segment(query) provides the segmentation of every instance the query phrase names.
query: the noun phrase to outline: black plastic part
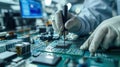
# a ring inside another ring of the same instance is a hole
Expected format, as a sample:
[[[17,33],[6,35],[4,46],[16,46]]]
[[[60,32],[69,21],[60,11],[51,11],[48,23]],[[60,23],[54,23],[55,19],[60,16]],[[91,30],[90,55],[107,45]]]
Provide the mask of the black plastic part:
[[[69,43],[64,43],[66,44],[62,43],[58,43],[55,47],[56,48],[69,48],[71,44]]]
[[[64,27],[63,32],[67,30],[65,27],[65,24],[67,20],[68,16],[68,9],[67,5],[64,5],[63,11],[62,14],[62,18]],[[64,34],[65,34],[65,33],[64,32]]]

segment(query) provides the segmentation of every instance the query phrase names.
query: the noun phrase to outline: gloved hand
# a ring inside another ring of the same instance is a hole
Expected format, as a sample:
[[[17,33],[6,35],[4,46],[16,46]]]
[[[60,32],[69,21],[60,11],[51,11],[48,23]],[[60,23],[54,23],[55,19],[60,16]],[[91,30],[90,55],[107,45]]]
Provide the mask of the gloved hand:
[[[70,32],[74,33],[78,32],[81,26],[80,20],[79,20],[77,16],[73,15],[70,13],[68,13],[68,15],[67,19],[68,19],[65,24],[65,28]],[[55,22],[52,23],[52,24],[54,31],[58,33],[59,34],[61,34],[64,28],[63,24],[62,15],[62,11],[57,11],[55,15]]]
[[[109,47],[113,46],[117,47],[120,46],[120,16],[116,16],[118,17],[114,17],[110,19],[103,21],[95,30],[91,35],[86,41],[80,48],[81,49],[86,50],[84,49],[89,49],[90,52],[93,53],[99,48],[97,47],[100,47],[104,49],[108,49]]]

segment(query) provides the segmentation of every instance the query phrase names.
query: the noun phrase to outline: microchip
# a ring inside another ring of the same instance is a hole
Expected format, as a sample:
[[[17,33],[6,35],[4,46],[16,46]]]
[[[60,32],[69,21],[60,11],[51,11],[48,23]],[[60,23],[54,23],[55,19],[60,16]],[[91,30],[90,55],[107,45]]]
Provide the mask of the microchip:
[[[69,43],[64,43],[66,44],[62,43],[59,43],[54,47],[59,48],[68,48],[72,45]]]
[[[48,65],[54,66],[58,64],[57,63],[61,60],[61,57],[59,56],[54,55],[54,56],[42,54],[43,55],[40,55],[33,60],[32,62],[34,63],[38,63]]]

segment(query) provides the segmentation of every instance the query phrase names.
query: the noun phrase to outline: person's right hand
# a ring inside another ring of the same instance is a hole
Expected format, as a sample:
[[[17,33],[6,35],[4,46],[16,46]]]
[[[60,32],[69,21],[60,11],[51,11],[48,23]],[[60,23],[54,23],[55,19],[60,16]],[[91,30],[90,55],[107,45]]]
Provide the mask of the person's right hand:
[[[93,53],[97,51],[99,47],[100,47],[105,50],[109,48],[110,47],[120,47],[120,16],[115,16],[117,17],[114,17],[110,19],[103,21],[95,30],[91,35],[86,41],[80,48],[80,49],[85,50],[87,49],[91,52],[89,53]]]
[[[66,14],[68,15],[67,20],[65,24],[65,30],[66,28],[68,32],[70,32],[74,33],[79,32],[81,27],[81,23],[78,17],[74,15],[73,15],[70,13]],[[62,15],[62,11],[57,11],[55,15],[55,22],[52,23],[52,24],[54,31],[58,33],[58,34],[62,34],[62,32],[64,28]]]

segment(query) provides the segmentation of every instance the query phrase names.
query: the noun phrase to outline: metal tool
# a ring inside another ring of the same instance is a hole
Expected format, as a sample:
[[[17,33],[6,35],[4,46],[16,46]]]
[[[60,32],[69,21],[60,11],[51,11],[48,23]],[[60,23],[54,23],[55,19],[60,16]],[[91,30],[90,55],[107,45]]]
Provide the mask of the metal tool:
[[[67,5],[64,5],[62,16],[64,28],[63,31],[64,43],[65,45],[65,33],[66,29],[65,28],[65,24],[67,20],[68,9]]]

